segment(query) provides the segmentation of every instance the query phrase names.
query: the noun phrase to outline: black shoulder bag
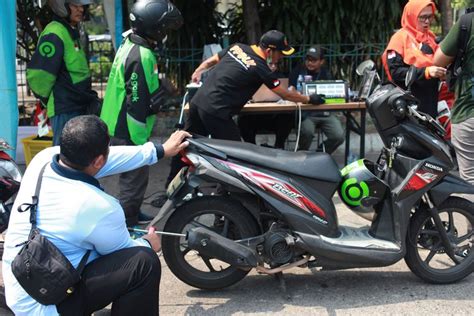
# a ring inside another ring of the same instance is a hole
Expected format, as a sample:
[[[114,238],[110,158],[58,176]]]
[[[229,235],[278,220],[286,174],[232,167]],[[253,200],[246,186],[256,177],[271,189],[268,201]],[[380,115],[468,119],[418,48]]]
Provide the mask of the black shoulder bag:
[[[469,12],[460,17],[460,30],[457,41],[458,49],[454,60],[449,66],[447,70],[446,77],[446,82],[448,86],[449,91],[454,91],[456,81],[462,74],[462,68],[464,63],[465,53],[467,48],[467,44],[470,37],[470,33],[472,21],[473,13],[472,11],[467,11]]]
[[[18,207],[18,212],[30,211],[30,216],[31,230],[27,241],[19,245],[24,245],[12,262],[12,271],[18,282],[31,297],[41,304],[46,305],[57,305],[74,292],[74,286],[78,283],[90,253],[89,249],[81,260],[77,270],[72,265],[69,261],[54,244],[41,234],[37,228],[37,209],[40,191],[45,165],[41,170],[38,178],[36,187],[35,194],[32,198],[32,203],[24,203]]]

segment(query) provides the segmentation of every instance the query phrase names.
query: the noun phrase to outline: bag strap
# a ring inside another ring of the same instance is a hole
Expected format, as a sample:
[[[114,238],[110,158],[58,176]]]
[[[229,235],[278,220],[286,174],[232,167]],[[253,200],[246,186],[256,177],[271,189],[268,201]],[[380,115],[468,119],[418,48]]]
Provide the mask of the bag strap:
[[[30,218],[29,220],[32,226],[31,228],[30,235],[36,230],[37,226],[37,220],[36,218],[37,214],[37,210],[39,199],[39,195],[42,183],[43,175],[45,169],[48,164],[45,164],[42,168],[40,172],[38,177],[34,195],[32,197],[32,203],[24,203],[18,206],[18,212],[22,213],[23,212],[30,211]]]
[[[30,211],[30,222],[32,226],[30,232],[29,238],[30,240],[37,231],[37,210],[39,199],[39,195],[42,183],[44,171],[48,163],[46,163],[41,169],[38,177],[34,195],[32,197],[32,203],[23,203],[18,207],[18,211],[21,212]],[[82,258],[76,270],[80,276],[87,262],[89,256],[92,250],[87,250],[85,254]]]
[[[467,48],[467,44],[470,37],[471,26],[472,22],[473,12],[467,13],[460,17],[460,29],[457,42],[458,46],[457,54],[456,54],[454,66],[454,70],[456,73],[456,75],[460,75],[464,61],[465,57],[465,52]]]
[[[85,254],[82,258],[76,270],[80,276],[82,274],[83,270],[84,269],[88,259],[91,252],[91,250],[87,250]]]

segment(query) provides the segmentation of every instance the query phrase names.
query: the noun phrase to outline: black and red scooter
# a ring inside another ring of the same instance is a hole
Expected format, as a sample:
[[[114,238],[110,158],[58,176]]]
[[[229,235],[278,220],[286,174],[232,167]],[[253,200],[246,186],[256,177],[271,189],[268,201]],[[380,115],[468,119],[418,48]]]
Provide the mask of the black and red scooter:
[[[451,173],[453,166],[449,144],[443,139],[444,130],[433,118],[416,110],[417,100],[409,93],[392,84],[386,84],[376,88],[365,102],[384,145],[377,163],[362,159],[340,170],[331,156],[325,153],[305,152],[291,152],[261,147],[247,143],[200,138],[189,139],[190,144],[182,155],[182,159],[187,165],[174,179],[167,190],[169,198],[151,224],[182,236],[163,236],[162,245],[164,257],[170,269],[179,279],[192,286],[205,289],[216,289],[228,286],[240,280],[253,268],[263,273],[276,274],[293,267],[318,267],[322,269],[338,269],[388,266],[404,258],[412,272],[427,282],[448,283],[459,281],[474,271],[473,241],[474,204],[459,195],[474,194],[474,187]],[[338,225],[338,213],[331,199],[336,191],[349,208],[368,221],[369,226],[355,228]],[[407,87],[411,82],[413,72],[408,72]]]
[[[19,189],[20,183],[22,176],[21,172],[17,165],[6,151],[13,149],[4,139],[0,138],[0,233],[3,233],[7,228],[14,197]],[[1,247],[2,251],[3,247]]]

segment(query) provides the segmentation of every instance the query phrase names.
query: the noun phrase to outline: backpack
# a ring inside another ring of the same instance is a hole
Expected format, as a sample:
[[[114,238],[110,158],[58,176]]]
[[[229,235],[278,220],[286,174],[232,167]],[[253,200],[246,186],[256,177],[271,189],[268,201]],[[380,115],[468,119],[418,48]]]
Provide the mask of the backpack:
[[[454,91],[456,81],[462,73],[462,69],[464,62],[465,56],[464,56],[467,48],[467,44],[470,37],[472,20],[474,8],[470,8],[466,10],[467,13],[461,16],[460,21],[460,29],[457,41],[458,49],[454,61],[450,65],[447,70],[446,78],[446,82],[448,86],[449,91]]]

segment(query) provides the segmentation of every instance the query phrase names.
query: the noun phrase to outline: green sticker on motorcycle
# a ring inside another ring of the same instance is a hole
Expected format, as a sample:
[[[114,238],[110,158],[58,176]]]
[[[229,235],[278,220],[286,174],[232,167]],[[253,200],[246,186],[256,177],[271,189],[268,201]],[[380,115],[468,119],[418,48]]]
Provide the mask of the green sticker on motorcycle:
[[[341,196],[344,202],[351,206],[360,206],[361,200],[369,195],[369,188],[365,181],[358,182],[356,178],[349,178],[342,183],[341,190]]]

